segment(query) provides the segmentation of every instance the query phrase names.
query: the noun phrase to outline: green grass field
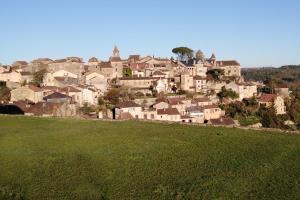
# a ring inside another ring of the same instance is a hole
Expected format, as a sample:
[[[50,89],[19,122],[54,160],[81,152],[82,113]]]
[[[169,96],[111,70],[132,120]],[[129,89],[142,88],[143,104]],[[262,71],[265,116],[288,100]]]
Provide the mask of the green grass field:
[[[0,116],[0,199],[31,199],[35,200],[52,199],[182,199],[300,199],[300,136],[234,129],[204,127],[138,122],[108,122],[60,119],[44,119],[25,117]]]

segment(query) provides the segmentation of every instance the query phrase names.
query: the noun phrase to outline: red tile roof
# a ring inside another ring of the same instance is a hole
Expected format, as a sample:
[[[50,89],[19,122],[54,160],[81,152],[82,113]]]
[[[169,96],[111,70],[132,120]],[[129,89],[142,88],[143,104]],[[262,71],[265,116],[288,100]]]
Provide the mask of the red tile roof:
[[[205,104],[204,109],[211,109],[220,108],[216,105],[206,105]]]
[[[140,105],[132,101],[123,101],[125,102],[120,102],[119,105],[118,103],[116,107],[119,108],[125,108],[138,107],[142,107]]]
[[[43,90],[39,87],[37,87],[33,85],[28,85],[28,88],[34,91],[35,92],[40,92]]]
[[[211,102],[211,100],[207,97],[197,97],[199,98],[194,98],[192,101],[192,103],[205,102]]]
[[[217,66],[239,66],[240,65],[237,61],[233,60],[228,60],[230,61],[218,61],[216,62]]]
[[[158,115],[180,115],[179,111],[175,108],[167,108],[165,109],[158,109],[157,112]]]
[[[259,102],[274,102],[277,97],[277,94],[264,94],[266,93],[262,94],[260,98],[259,97]]]

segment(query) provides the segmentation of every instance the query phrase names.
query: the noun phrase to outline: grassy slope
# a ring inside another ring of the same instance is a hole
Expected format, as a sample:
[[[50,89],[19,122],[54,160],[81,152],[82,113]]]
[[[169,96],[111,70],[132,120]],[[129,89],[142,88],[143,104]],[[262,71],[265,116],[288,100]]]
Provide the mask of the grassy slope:
[[[211,128],[175,125],[167,125],[139,122],[106,122],[56,119],[43,119],[19,117],[2,117],[0,119],[0,187],[23,195],[30,199],[102,199],[144,199],[211,199],[215,198],[224,199],[300,199],[300,137],[240,130],[236,129]]]

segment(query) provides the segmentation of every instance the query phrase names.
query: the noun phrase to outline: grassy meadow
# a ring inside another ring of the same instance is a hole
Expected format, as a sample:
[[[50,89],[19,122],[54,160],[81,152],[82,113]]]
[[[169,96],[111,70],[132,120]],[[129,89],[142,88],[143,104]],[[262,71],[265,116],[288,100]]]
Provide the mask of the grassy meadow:
[[[18,116],[0,116],[0,199],[31,199],[35,200],[52,199],[148,199],[286,199],[300,199],[300,136],[266,132],[224,128],[217,128],[141,122],[134,121],[124,122],[107,122],[64,119],[36,118]]]

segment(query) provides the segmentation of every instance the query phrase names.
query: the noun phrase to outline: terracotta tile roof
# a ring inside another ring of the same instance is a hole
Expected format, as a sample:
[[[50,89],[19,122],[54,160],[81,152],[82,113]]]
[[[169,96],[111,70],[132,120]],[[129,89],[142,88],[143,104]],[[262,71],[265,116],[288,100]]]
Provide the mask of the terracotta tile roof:
[[[40,88],[43,90],[47,90],[54,91],[58,91],[62,89],[56,86],[44,86]]]
[[[21,72],[19,73],[23,76],[28,76],[33,74],[29,72],[28,72]]]
[[[14,65],[25,65],[23,66],[28,65],[28,62],[26,61],[17,61],[12,64]]]
[[[27,85],[29,86],[27,87],[35,92],[39,92],[44,91],[39,87],[37,87],[33,85]]]
[[[211,102],[211,100],[207,97],[200,97],[192,99],[192,103],[206,102]]]
[[[65,59],[58,59],[53,61],[55,63],[63,63],[68,61]]]
[[[224,126],[235,125],[235,123],[233,119],[229,118],[221,117],[223,118],[215,119],[211,119],[210,121],[212,125],[218,125],[222,126],[222,125]]]
[[[203,112],[204,108],[203,110],[203,107],[197,106],[191,106],[193,107],[189,107],[185,110],[187,110],[187,112]]]
[[[170,105],[174,105],[183,104],[182,100],[183,101],[187,98],[183,97],[171,97],[173,98],[168,98],[167,100]]]
[[[110,60],[112,62],[121,62],[122,61],[120,57],[111,57]]]
[[[79,84],[77,83],[79,83],[79,79],[75,78],[67,77],[54,77],[54,79],[60,82],[65,85]]]
[[[88,62],[98,62],[98,59],[95,57],[93,57],[89,59]]]
[[[220,108],[216,105],[206,105],[202,107],[204,107],[204,109],[213,109]]]
[[[142,107],[140,105],[132,101],[126,101],[118,103],[116,107],[119,108],[125,108],[138,107]]]
[[[43,98],[44,100],[55,99],[71,99],[71,97],[67,95],[61,93],[55,92]]]
[[[111,62],[102,62],[99,64],[100,68],[112,68]]]
[[[155,71],[152,75],[157,76],[164,76],[165,74],[163,72],[159,71]]]
[[[235,60],[230,60],[228,61],[217,61],[216,64],[218,66],[239,66],[240,64]]]
[[[175,108],[167,108],[165,109],[158,109],[157,112],[158,115],[180,115],[179,111]]]
[[[119,78],[119,80],[157,80],[160,78],[148,77],[122,77],[124,78]]]
[[[261,102],[274,102],[277,97],[277,94],[264,94],[266,93],[262,94],[260,98],[258,99],[260,103]]]
[[[77,88],[70,86],[66,86],[68,87],[61,88],[60,91],[67,92],[82,92],[80,90],[76,89]]]

